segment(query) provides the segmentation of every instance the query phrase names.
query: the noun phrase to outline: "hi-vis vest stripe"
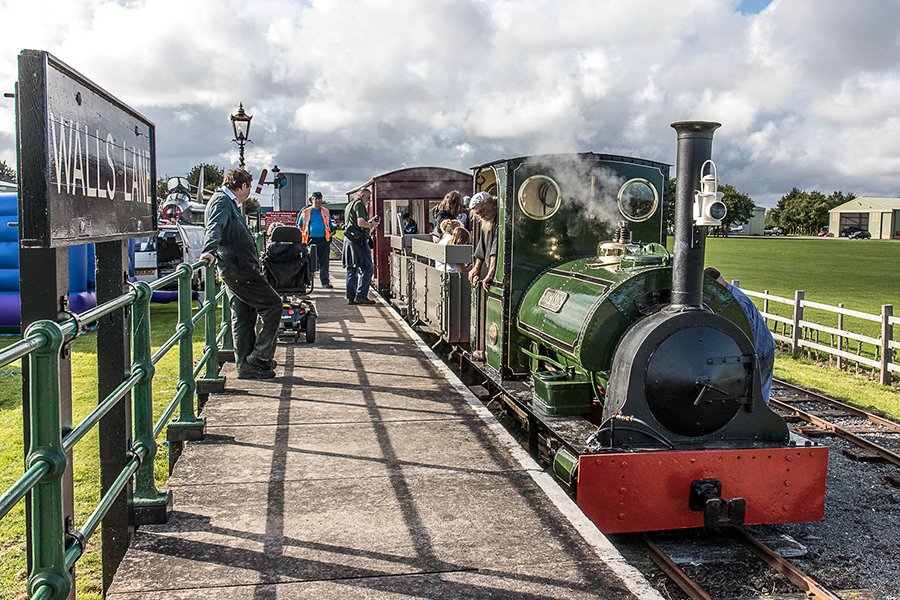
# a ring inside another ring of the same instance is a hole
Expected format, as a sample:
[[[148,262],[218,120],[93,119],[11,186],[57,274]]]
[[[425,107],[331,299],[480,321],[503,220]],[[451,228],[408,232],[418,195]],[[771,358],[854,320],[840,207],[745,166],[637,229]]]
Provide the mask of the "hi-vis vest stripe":
[[[301,211],[299,220],[301,221],[302,243],[307,244],[309,240],[309,231],[311,212],[314,208],[310,206],[305,208]],[[330,212],[324,207],[320,209],[320,214],[323,220],[325,234],[324,236],[326,240],[330,242],[331,234],[329,223],[330,221]]]

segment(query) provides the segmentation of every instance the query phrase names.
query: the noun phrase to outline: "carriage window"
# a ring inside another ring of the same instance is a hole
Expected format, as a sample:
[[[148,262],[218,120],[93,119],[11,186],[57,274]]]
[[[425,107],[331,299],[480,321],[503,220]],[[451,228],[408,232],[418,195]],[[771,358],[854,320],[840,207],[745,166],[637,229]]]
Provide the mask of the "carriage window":
[[[659,200],[657,191],[647,179],[636,178],[628,181],[620,188],[618,195],[618,207],[621,214],[627,219],[633,222],[640,222],[648,219],[657,211]]]
[[[518,201],[523,212],[528,216],[537,220],[549,219],[558,211],[561,201],[561,195],[559,187],[553,179],[542,175],[535,175],[525,180],[519,190]]]

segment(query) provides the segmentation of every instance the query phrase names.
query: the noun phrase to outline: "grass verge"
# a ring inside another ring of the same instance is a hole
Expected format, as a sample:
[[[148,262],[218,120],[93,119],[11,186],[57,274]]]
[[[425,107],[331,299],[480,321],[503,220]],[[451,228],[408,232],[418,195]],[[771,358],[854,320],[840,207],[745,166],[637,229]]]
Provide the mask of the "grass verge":
[[[7,490],[23,473],[22,411],[21,400],[21,363],[16,361],[0,370],[0,490]],[[21,501],[0,523],[0,600],[25,599],[26,573],[24,501]],[[96,426],[74,449],[75,527],[81,527],[100,499],[99,443]],[[76,425],[97,405],[97,349],[95,335],[86,335],[74,340],[72,347],[73,420]],[[85,553],[77,564],[77,597],[82,600],[102,600],[102,584],[100,534],[99,530],[91,540]],[[157,419],[174,396],[178,380],[178,354],[176,346],[157,365],[153,388],[154,414]],[[155,352],[174,332],[177,321],[177,304],[151,304],[152,346]],[[158,488],[164,487],[168,474],[168,459],[164,429],[158,441],[159,448],[154,467]],[[195,361],[201,356],[203,347],[203,328],[199,327],[195,333],[193,347]],[[18,338],[4,338],[0,345],[5,346],[15,342]]]

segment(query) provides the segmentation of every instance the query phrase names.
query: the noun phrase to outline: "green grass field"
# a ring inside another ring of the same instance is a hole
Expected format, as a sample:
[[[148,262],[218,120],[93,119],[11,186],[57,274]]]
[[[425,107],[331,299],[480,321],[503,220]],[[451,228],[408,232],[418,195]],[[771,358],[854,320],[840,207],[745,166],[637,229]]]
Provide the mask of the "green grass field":
[[[900,314],[900,270],[897,266],[900,255],[900,241],[854,240],[827,238],[813,239],[758,237],[734,238],[708,238],[705,264],[718,268],[727,280],[739,279],[741,287],[759,291],[767,289],[774,294],[792,298],[795,290],[804,290],[808,299],[831,305],[842,303],[848,308],[880,315],[882,304],[895,304],[895,314]]]
[[[23,473],[22,416],[21,401],[21,365],[18,361],[0,369],[0,490],[7,490]],[[23,599],[27,576],[25,553],[24,506],[23,500],[3,519],[0,529],[0,600]],[[96,426],[74,449],[74,472],[76,527],[81,526],[99,501],[99,450]],[[76,424],[97,404],[96,388],[97,360],[96,336],[86,334],[73,342],[72,355],[73,419]],[[88,600],[98,600],[102,597],[101,578],[100,535],[98,531],[89,544],[86,552],[77,564],[78,598]],[[178,359],[177,346],[158,363],[153,388],[155,414],[157,418],[175,394],[177,383]],[[172,304],[151,304],[152,344],[154,351],[174,333],[177,317],[177,305]],[[168,463],[164,430],[157,442],[160,446],[155,465],[157,487],[163,487],[167,477]],[[201,326],[194,335],[194,361],[201,357],[203,345]],[[18,338],[8,337],[0,339],[0,347],[14,343]]]
[[[900,241],[784,238],[757,237],[756,238],[708,238],[706,264],[718,268],[728,281],[738,279],[742,288],[761,292],[765,290],[782,297],[793,298],[795,290],[803,290],[807,300],[835,306],[842,302],[845,308],[880,315],[882,304],[893,304],[895,316],[900,315],[900,270],[897,266],[900,255]],[[776,377],[844,399],[861,407],[875,409],[887,414],[896,420],[900,420],[900,383],[896,382],[892,389],[878,384],[863,371],[859,374],[827,368],[804,357],[795,358],[784,352],[778,354],[775,367]],[[879,336],[877,324],[847,317],[845,327],[875,337]],[[835,317],[820,311],[807,311],[805,318],[833,326]],[[787,314],[782,306],[772,312]],[[894,340],[900,339],[900,331],[894,331]]]

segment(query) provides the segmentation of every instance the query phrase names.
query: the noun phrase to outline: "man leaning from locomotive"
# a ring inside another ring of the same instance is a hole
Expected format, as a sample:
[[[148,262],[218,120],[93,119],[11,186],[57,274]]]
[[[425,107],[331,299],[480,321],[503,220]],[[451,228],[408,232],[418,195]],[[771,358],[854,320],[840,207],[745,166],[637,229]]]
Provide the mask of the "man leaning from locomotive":
[[[215,192],[205,210],[206,228],[204,244],[200,258],[217,266],[232,308],[232,323],[238,379],[269,379],[275,376],[273,359],[277,335],[280,324],[282,305],[281,299],[262,274],[257,249],[240,208],[249,196],[253,177],[243,167],[227,171],[222,187]],[[258,317],[262,319],[262,327],[257,335],[256,327]]]
[[[329,210],[323,207],[323,196],[321,192],[315,191],[310,197],[311,204],[302,210],[298,217],[297,225],[302,231],[302,243],[307,244],[314,244],[316,248],[320,282],[323,288],[331,288],[335,287],[330,283],[330,242],[332,233],[330,221],[331,219]]]
[[[473,293],[479,294],[482,300],[478,302],[481,311],[485,310],[487,295],[496,272],[498,248],[497,231],[496,225],[498,208],[497,199],[493,197],[486,191],[482,191],[475,194],[470,200],[470,212],[479,222],[479,235],[476,239],[473,255],[474,262],[468,277],[474,288]],[[473,352],[473,356],[478,360],[485,360],[484,347],[478,347]],[[479,344],[483,344],[485,337],[483,330],[478,334]],[[484,320],[482,316],[478,319],[479,327],[483,329]]]

